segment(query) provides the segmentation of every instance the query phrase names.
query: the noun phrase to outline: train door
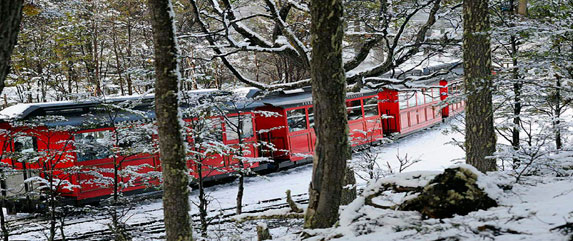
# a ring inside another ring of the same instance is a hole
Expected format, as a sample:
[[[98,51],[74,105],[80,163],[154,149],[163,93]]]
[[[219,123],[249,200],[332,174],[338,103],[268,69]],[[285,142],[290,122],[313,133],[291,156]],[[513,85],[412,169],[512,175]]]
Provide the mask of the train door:
[[[256,141],[253,117],[251,113],[243,113],[241,114],[236,114],[225,117],[224,128],[224,143],[233,148],[236,153],[244,157],[257,157],[257,151],[254,144]],[[226,161],[228,166],[233,167],[228,171],[230,172],[234,171],[232,169],[237,167],[240,159],[234,158],[234,154],[226,156]],[[242,163],[247,167],[254,167],[258,166],[258,163]]]
[[[347,114],[349,130],[349,136],[352,147],[366,142],[367,133],[365,130],[361,100],[357,99],[355,100],[351,100],[346,102],[347,110]]]
[[[382,124],[383,134],[385,135],[389,135],[395,132],[400,132],[400,105],[398,97],[398,91],[386,89],[378,94],[380,113],[381,120]]]
[[[288,150],[288,127],[286,123],[286,112],[284,109],[276,107],[264,107],[257,109],[255,116],[255,126],[258,140],[262,143],[259,146],[259,155],[263,157],[271,157],[277,160],[283,160],[288,159],[288,153],[285,151]]]
[[[314,151],[314,147],[312,144],[312,137],[311,131],[308,124],[307,107],[298,107],[293,109],[289,109],[286,111],[287,117],[286,115],[289,134],[289,143],[291,155],[291,160],[296,161],[300,160],[310,155]]]
[[[366,135],[366,142],[372,142],[376,141],[382,137],[383,130],[381,120],[379,109],[378,99],[374,96],[375,97],[369,97],[362,100],[363,104],[364,116],[364,123]]]
[[[316,145],[316,138],[315,125],[315,121],[314,116],[313,107],[309,107],[307,110],[308,114],[308,121],[310,130],[311,138],[311,144],[312,152],[314,152],[314,148]]]

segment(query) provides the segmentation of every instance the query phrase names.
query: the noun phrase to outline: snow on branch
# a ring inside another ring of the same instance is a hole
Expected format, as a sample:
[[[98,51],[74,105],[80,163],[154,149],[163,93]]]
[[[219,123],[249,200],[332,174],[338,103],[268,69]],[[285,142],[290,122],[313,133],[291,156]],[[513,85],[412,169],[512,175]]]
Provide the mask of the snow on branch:
[[[303,61],[306,66],[310,66],[310,60],[309,51],[299,38],[297,37],[287,25],[285,21],[281,18],[280,14],[276,7],[275,3],[269,0],[265,0],[269,9],[269,10],[274,18],[280,29],[285,36],[294,47]]]

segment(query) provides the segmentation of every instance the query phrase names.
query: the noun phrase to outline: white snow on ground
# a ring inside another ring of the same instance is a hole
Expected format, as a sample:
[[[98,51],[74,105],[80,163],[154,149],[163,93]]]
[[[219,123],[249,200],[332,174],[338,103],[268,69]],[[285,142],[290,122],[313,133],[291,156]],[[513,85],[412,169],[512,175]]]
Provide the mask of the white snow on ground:
[[[365,189],[364,193],[342,210],[338,227],[328,229],[304,231],[315,236],[307,240],[467,240],[573,240],[571,225],[573,219],[573,151],[563,151],[553,157],[560,160],[562,171],[560,175],[525,176],[520,183],[515,183],[515,178],[505,172],[492,172],[486,175],[465,164],[459,164],[452,166],[466,168],[478,174],[478,186],[484,189],[488,195],[498,202],[499,206],[470,213],[464,216],[456,216],[452,218],[423,220],[419,212],[400,211],[389,208],[379,208],[365,204],[365,197],[379,192],[381,184],[392,183],[418,187],[436,174],[432,172],[420,172],[404,173],[383,179]],[[372,201],[376,204],[388,207],[401,203],[407,198],[406,193],[395,193],[391,191],[385,191]],[[290,233],[279,240],[300,240],[300,234]],[[556,228],[567,224],[569,225],[569,232]],[[504,191],[499,187],[512,187]]]
[[[397,155],[402,158],[407,155],[411,159],[418,159],[421,161],[414,164],[405,171],[415,171],[419,170],[432,171],[442,170],[461,160],[465,154],[461,148],[448,144],[454,138],[459,139],[463,139],[463,135],[456,133],[450,133],[446,135],[441,133],[450,126],[445,124],[406,137],[391,144],[381,147],[380,164],[384,166],[386,161],[390,162],[391,166],[398,167],[398,159]]]
[[[397,211],[388,209],[381,209],[370,206],[364,205],[364,198],[360,197],[343,210],[341,216],[341,227],[318,231],[315,240],[326,237],[336,240],[494,240],[568,240],[559,230],[550,230],[573,220],[573,181],[570,177],[564,178],[547,179],[536,177],[532,177],[529,184],[521,185],[515,185],[510,192],[505,192],[500,206],[471,213],[465,216],[456,216],[452,218],[422,220],[418,212]],[[298,235],[285,236],[282,240],[298,239]]]

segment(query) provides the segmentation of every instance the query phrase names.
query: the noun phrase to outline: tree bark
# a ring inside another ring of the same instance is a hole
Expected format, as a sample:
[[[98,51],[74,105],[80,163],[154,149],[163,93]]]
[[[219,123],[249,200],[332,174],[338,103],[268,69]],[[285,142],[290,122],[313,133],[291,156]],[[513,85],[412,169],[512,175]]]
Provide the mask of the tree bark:
[[[496,139],[493,122],[492,91],[491,64],[491,56],[489,32],[488,0],[464,0],[463,5],[463,28],[464,26],[463,41],[464,82],[467,97],[466,116],[466,135],[465,139],[466,159],[467,163],[474,166],[479,170],[483,172],[496,170],[496,163],[495,159],[489,158],[495,152],[496,144]]]
[[[556,76],[556,80],[555,99],[555,103],[554,118],[553,127],[555,130],[555,137],[556,149],[561,151],[562,147],[561,129],[560,124],[560,116],[562,108],[561,103],[562,99],[561,94],[561,80],[559,76]]]
[[[345,169],[344,175],[343,188],[341,196],[341,205],[347,205],[351,203],[357,196],[356,182],[354,170],[350,167],[348,165]]]
[[[514,82],[513,86],[514,98],[513,110],[514,114],[513,118],[512,139],[512,145],[514,150],[518,151],[520,147],[520,132],[521,118],[520,118],[522,106],[521,101],[521,91],[522,85],[519,79],[518,58],[518,45],[516,37],[513,34],[510,38],[511,48],[511,54],[513,67],[512,74],[512,78]],[[514,165],[519,164],[519,159],[514,157]]]
[[[12,52],[17,41],[18,31],[19,33],[22,13],[23,0],[2,0],[0,3],[0,94],[5,86],[4,82],[10,70],[10,61]]]
[[[338,220],[338,210],[340,205],[344,174],[346,166],[346,160],[350,158],[350,146],[348,138],[349,132],[345,102],[346,88],[346,83],[342,59],[343,15],[342,0],[312,0],[310,5],[311,15],[311,40],[312,50],[311,73],[313,96],[313,102],[315,110],[317,143],[315,149],[313,172],[309,190],[310,200],[305,217],[305,228],[324,228],[332,226]]]
[[[239,176],[238,191],[236,199],[236,213],[237,215],[242,213],[242,204],[244,192],[244,180],[245,174],[244,172],[245,170],[243,162],[241,159],[238,159],[239,169],[239,173],[238,171]],[[238,141],[239,149],[237,155],[241,156],[243,155],[243,151],[242,130],[243,130],[242,125],[242,120],[240,111],[239,110],[237,117],[237,125],[236,132],[238,136]]]
[[[198,194],[199,202],[199,214],[201,226],[201,236],[207,239],[208,224],[209,226],[208,219],[208,203],[207,196],[205,192],[204,180],[203,175],[203,164],[204,159],[198,155],[196,155],[196,160],[199,160],[199,163],[197,163],[196,168],[198,176],[198,182],[199,196]]]
[[[155,92],[155,99],[160,151],[160,157],[162,165],[164,194],[163,198],[166,234],[166,240],[172,241],[179,240],[192,240],[192,233],[189,215],[189,180],[185,157],[184,145],[181,131],[180,116],[178,112],[178,81],[177,50],[175,34],[175,28],[173,24],[173,10],[169,0],[148,0],[148,5],[150,10],[153,33],[155,56],[155,71],[156,75]]]
[[[518,10],[518,14],[523,15],[521,16],[526,16],[528,15],[527,10],[527,5],[528,1],[526,0],[519,0]]]

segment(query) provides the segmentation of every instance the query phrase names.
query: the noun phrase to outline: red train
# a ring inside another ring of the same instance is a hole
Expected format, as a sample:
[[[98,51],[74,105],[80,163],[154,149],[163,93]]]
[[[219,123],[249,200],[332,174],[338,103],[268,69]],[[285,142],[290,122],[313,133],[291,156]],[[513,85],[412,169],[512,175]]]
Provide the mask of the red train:
[[[77,203],[90,202],[110,195],[114,191],[113,182],[114,178],[122,184],[121,192],[138,192],[160,182],[154,174],[161,171],[159,156],[153,149],[156,136],[150,124],[155,116],[152,106],[153,97],[108,99],[104,105],[117,106],[124,102],[138,100],[132,107],[138,114],[131,111],[116,110],[111,113],[102,109],[102,103],[98,101],[22,104],[10,107],[0,112],[3,118],[0,124],[0,143],[2,147],[0,158],[5,165],[17,171],[11,174],[4,168],[10,195],[32,192],[39,186],[51,185],[63,196]],[[232,147],[242,144],[242,157],[270,157],[274,162],[241,162],[243,168],[250,168],[255,171],[265,171],[309,162],[315,144],[314,117],[310,90],[303,89],[273,94],[222,115],[210,117],[211,130],[221,143]],[[463,101],[440,107],[439,104],[458,89],[442,81],[431,88],[421,89],[401,89],[363,90],[357,93],[348,93],[346,103],[351,136],[353,145],[360,145],[376,141],[388,136],[404,135],[423,129],[440,122],[443,118],[463,110]],[[193,153],[206,153],[207,158],[202,162],[202,176],[210,180],[222,178],[236,171],[240,159],[234,154],[210,154],[206,149]],[[143,153],[123,153],[121,148],[131,150],[136,141],[147,143]],[[141,128],[144,133],[140,139],[136,138],[137,134],[130,133],[120,137],[122,127],[131,130]],[[188,161],[193,176],[198,177],[197,162]],[[37,175],[40,182],[22,184],[24,180]],[[240,141],[238,133],[232,131],[231,126],[241,126]],[[187,137],[188,145],[195,146],[194,138]],[[193,123],[196,119],[184,117],[185,123]],[[257,144],[262,142],[274,144],[274,148]],[[130,173],[135,175],[122,175],[117,173]],[[269,116],[269,112],[279,114]]]

